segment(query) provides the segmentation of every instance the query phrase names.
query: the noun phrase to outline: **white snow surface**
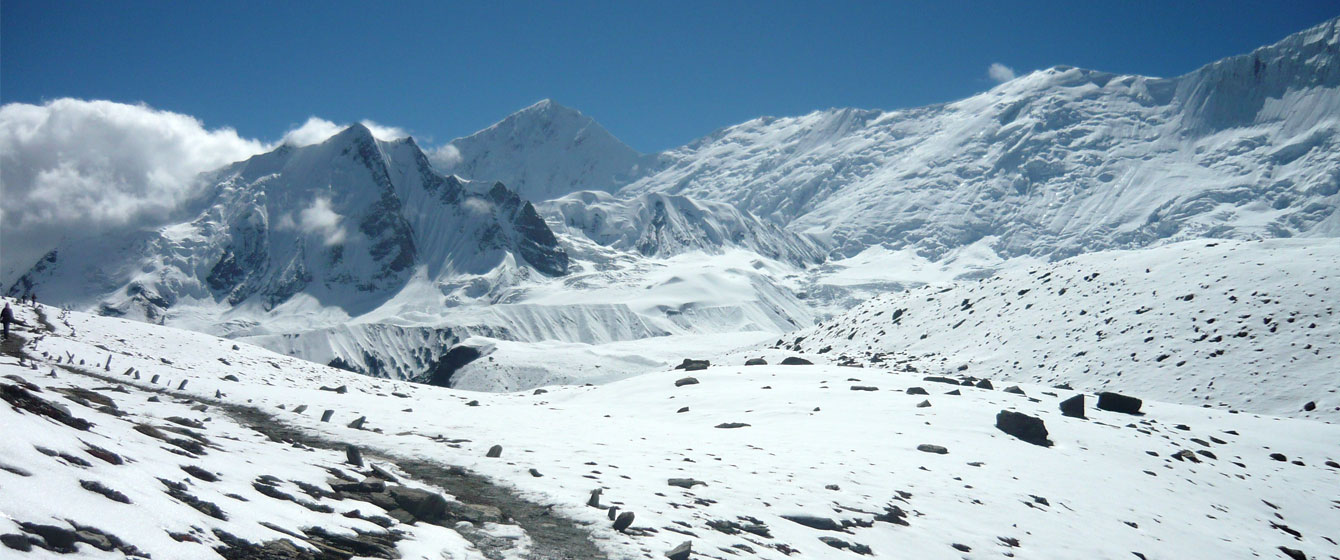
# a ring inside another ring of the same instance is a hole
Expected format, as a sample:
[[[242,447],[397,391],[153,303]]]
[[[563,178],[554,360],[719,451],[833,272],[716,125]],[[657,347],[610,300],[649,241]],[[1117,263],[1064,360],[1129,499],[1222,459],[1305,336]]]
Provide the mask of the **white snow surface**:
[[[589,523],[596,543],[613,559],[654,558],[688,540],[698,556],[782,559],[788,549],[810,558],[857,558],[820,540],[823,536],[870,547],[876,557],[957,558],[1002,554],[1033,558],[1187,557],[1206,558],[1282,557],[1282,546],[1319,558],[1340,554],[1340,510],[1333,501],[1340,456],[1340,428],[1328,423],[1145,401],[1141,417],[1088,408],[1088,420],[1060,416],[1057,401],[1078,393],[1024,383],[1021,394],[925,382],[920,375],[877,368],[721,364],[693,373],[662,371],[593,387],[556,387],[543,394],[482,394],[382,380],[343,372],[202,334],[72,312],[30,350],[100,364],[111,354],[114,372],[134,366],[142,379],[120,376],[128,387],[164,387],[145,381],[151,375],[189,382],[179,397],[213,397],[260,408],[301,429],[394,456],[465,466],[583,523]],[[191,547],[163,537],[163,528],[216,527],[219,523],[160,496],[159,483],[142,471],[180,461],[150,445],[124,448],[138,463],[79,470],[28,450],[36,442],[76,454],[83,447],[70,438],[55,438],[53,423],[6,409],[5,463],[40,473],[28,478],[0,470],[0,507],[10,519],[55,522],[75,514],[162,558]],[[209,425],[240,440],[215,439],[240,453],[210,453],[211,468],[228,469],[224,487],[248,480],[255,469],[300,477],[323,474],[285,461],[291,454],[322,462],[320,452],[269,450],[251,457],[241,453],[261,446],[254,435],[233,431],[217,416]],[[69,485],[79,477],[96,477],[155,507],[154,518],[116,514],[118,505]],[[1043,418],[1053,446],[1027,444],[993,427],[1002,409]],[[55,380],[40,379],[49,362],[34,372],[5,357],[0,368],[51,387],[66,384],[106,385],[61,372]],[[602,489],[601,503],[635,513],[632,532],[614,532],[604,510],[585,506],[593,489]],[[86,437],[111,446],[123,423],[108,418]],[[306,515],[301,510],[263,502],[266,509],[235,509],[240,516]],[[841,531],[812,529],[785,517],[812,515],[846,525]],[[137,415],[176,413],[168,403],[134,405]],[[450,535],[423,535],[414,542],[449,545]],[[47,495],[79,500],[81,508],[56,507]],[[687,489],[667,484],[670,478],[692,478],[704,483]],[[368,416],[363,430],[344,427],[356,416]],[[322,409],[337,410],[332,423],[318,421]],[[504,447],[501,458],[484,457],[494,443]],[[944,446],[946,454],[919,451],[922,444]],[[314,388],[347,384],[347,395]],[[675,380],[692,375],[699,383],[676,387]],[[82,407],[71,407],[80,416],[102,417]],[[929,396],[906,394],[910,387],[924,387]],[[731,421],[749,425],[732,429],[714,427]],[[191,557],[209,557],[206,548],[196,546]],[[304,414],[290,412],[298,403],[310,406]],[[441,558],[465,558],[449,550]]]
[[[1334,421],[1340,420],[1340,310],[1340,239],[1188,242],[1141,250],[1098,252],[1048,264],[1010,268],[991,278],[926,286],[876,297],[847,313],[783,337],[778,346],[812,354],[817,359],[908,368],[932,375],[964,374],[992,379],[1047,384],[1067,383],[1079,390],[1123,390],[1164,401]],[[1316,410],[1303,409],[1311,401]]]

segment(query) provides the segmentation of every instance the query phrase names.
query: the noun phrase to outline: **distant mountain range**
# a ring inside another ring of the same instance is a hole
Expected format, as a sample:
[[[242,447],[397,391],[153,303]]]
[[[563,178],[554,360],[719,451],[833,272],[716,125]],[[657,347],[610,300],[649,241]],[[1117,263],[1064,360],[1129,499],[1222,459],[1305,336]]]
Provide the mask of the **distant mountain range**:
[[[121,235],[68,240],[6,289],[10,296],[38,292],[47,303],[249,339],[291,354],[376,375],[425,378],[449,348],[474,335],[500,340],[598,344],[680,334],[791,330],[857,298],[824,281],[833,264],[875,248],[947,263],[966,251],[995,264],[1017,256],[1050,261],[1098,250],[1137,248],[1196,238],[1337,237],[1340,226],[1340,17],[1267,46],[1175,78],[1130,77],[1062,66],[1034,72],[962,101],[899,111],[836,109],[795,117],[764,117],[716,131],[685,146],[657,154],[638,154],[582,113],[545,100],[427,154],[410,138],[386,143],[356,124],[322,143],[301,147],[287,145],[207,174],[205,192],[179,209],[174,220]],[[695,266],[684,258],[697,254],[725,256]]]

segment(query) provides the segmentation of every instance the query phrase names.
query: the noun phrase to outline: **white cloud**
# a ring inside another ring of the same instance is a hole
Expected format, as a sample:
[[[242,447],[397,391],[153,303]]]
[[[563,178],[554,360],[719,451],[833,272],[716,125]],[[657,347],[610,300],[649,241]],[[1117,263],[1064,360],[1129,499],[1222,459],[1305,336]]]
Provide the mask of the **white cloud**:
[[[296,226],[305,233],[321,235],[326,246],[336,245],[342,243],[346,236],[346,231],[341,225],[342,217],[332,209],[330,198],[319,197],[313,200],[312,205],[301,211]]]
[[[231,128],[208,130],[192,116],[157,110],[147,106],[65,98],[38,105],[11,103],[0,108],[0,227],[3,262],[2,279],[8,281],[54,247],[67,232],[92,235],[113,228],[160,219],[198,189],[197,175],[267,150],[267,144],[241,137]]]
[[[311,116],[301,125],[288,131],[280,142],[298,147],[321,143],[344,129],[349,125],[338,125],[330,121],[315,116]],[[360,123],[367,127],[378,140],[387,141],[397,140],[409,136],[407,132],[401,128],[382,125],[369,120],[364,120]]]
[[[989,78],[998,83],[1001,83],[1012,80],[1016,77],[1015,71],[1009,67],[997,62],[990,65],[987,72]]]
[[[156,225],[202,188],[198,175],[273,149],[277,144],[241,137],[231,128],[208,129],[195,117],[138,105],[64,98],[38,105],[15,103],[0,106],[0,285],[1,290],[66,237],[97,236],[120,228]],[[289,219],[294,227],[321,236],[328,245],[343,242],[345,232],[328,199]],[[300,146],[318,143],[339,132],[344,127],[313,116],[284,135],[281,141]],[[405,130],[364,120],[376,138],[386,141],[407,137]]]
[[[463,158],[458,148],[449,143],[435,149],[427,151],[427,155],[430,161],[440,169],[445,170],[449,172],[462,162]]]

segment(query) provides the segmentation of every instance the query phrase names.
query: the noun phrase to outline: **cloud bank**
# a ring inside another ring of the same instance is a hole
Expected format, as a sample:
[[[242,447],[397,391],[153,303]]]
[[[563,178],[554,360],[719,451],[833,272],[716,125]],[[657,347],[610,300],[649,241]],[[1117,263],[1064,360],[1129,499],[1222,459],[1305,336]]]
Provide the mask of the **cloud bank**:
[[[987,73],[989,78],[997,83],[1001,83],[1012,80],[1016,77],[1015,71],[1009,67],[997,62],[991,64],[988,68]]]
[[[14,272],[24,270],[66,236],[94,235],[113,228],[160,219],[198,189],[197,175],[267,150],[266,143],[243,138],[230,128],[209,130],[191,116],[114,102],[61,99],[39,105],[12,103],[0,107],[0,249],[2,280],[11,281]]]
[[[197,118],[150,107],[97,100],[92,101],[64,98],[38,105],[15,103],[0,106],[0,282],[6,286],[64,239],[98,235],[120,228],[156,225],[202,188],[198,175],[270,150],[282,143],[302,146],[322,142],[346,127],[315,116],[289,131],[277,143],[244,138],[231,128],[207,129]],[[342,242],[345,233],[337,215],[318,201],[298,218],[300,230],[319,235],[328,243]],[[403,129],[363,121],[377,138],[388,142],[408,135]]]

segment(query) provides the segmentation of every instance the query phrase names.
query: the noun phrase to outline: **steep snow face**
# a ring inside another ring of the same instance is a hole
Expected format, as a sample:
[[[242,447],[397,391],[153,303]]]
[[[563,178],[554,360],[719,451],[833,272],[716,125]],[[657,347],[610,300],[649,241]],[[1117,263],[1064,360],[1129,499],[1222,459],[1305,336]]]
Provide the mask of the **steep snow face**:
[[[667,257],[695,251],[717,254],[728,248],[743,248],[772,259],[800,265],[822,263],[825,256],[825,248],[819,241],[809,236],[791,233],[776,225],[725,203],[694,200],[687,197],[652,193],[627,199],[596,191],[584,191],[541,204],[542,210],[556,231],[573,235],[581,235],[598,244],[647,256]]]
[[[449,145],[434,153],[436,164],[446,172],[477,180],[504,182],[525,199],[546,200],[576,191],[592,189],[610,191],[624,184],[639,172],[643,157],[614,137],[590,117],[546,99],[511,115],[490,127],[469,136],[453,140]]]
[[[1248,55],[1223,60],[1180,78],[1160,79],[1060,67],[1035,72],[959,102],[902,111],[829,110],[791,118],[760,117],[662,154],[656,170],[622,188],[628,196],[659,192],[727,202],[798,231],[830,234],[847,257],[875,244],[914,248],[932,258],[990,236],[1001,256],[1031,255],[1060,258],[1086,251],[1144,246],[1164,241],[1200,237],[1251,238],[1340,235],[1340,69],[1336,19]]]
[[[47,301],[112,314],[159,320],[178,303],[213,306],[223,311],[236,307],[258,307],[264,314],[301,295],[353,317],[370,311],[402,290],[418,269],[438,281],[461,274],[482,274],[494,269],[514,254],[538,271],[555,276],[567,271],[567,255],[532,206],[499,183],[486,190],[436,173],[411,138],[389,143],[376,140],[365,126],[355,125],[321,144],[299,148],[287,146],[219,170],[210,178],[216,186],[184,212],[190,219],[125,238],[82,240],[54,252],[8,289],[13,295],[38,291]]]
[[[1160,400],[1333,421],[1340,419],[1340,379],[1335,374],[1340,355],[1340,240],[1269,240],[1265,241],[1193,241],[1135,251],[1093,253],[1045,266],[1013,269],[981,281],[922,288],[878,297],[846,314],[785,337],[778,345],[840,362],[906,368],[935,375],[965,374],[1002,380],[1069,385],[1086,390],[1122,390]]]

